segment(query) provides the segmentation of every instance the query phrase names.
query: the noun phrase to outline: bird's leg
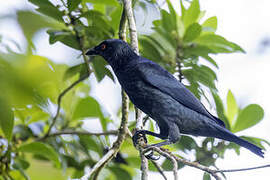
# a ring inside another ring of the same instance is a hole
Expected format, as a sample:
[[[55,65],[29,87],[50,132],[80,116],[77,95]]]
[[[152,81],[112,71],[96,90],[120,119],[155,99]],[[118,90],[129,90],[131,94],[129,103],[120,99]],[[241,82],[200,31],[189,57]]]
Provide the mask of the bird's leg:
[[[132,138],[134,146],[136,147],[138,139],[142,137],[143,137],[144,140],[147,145],[147,139],[145,135],[145,134],[150,135],[157,137],[161,139],[165,139],[165,137],[163,135],[155,133],[150,131],[144,130],[137,130],[133,136]]]
[[[165,145],[169,145],[177,142],[178,141],[179,141],[181,135],[178,127],[176,124],[170,124],[168,133],[168,137],[164,137],[160,135],[158,136],[162,139],[169,138],[164,141],[159,143],[158,143],[150,145],[146,145],[149,147],[154,146],[156,147],[160,147]],[[145,156],[149,159],[153,159],[151,160],[157,159],[155,158],[157,157],[153,156],[153,152],[152,152],[147,156]]]
[[[160,134],[155,133],[150,131],[144,130],[139,130],[137,131],[136,131],[132,138],[134,146],[136,147],[138,143],[138,140],[141,138],[143,138],[145,143],[147,144],[147,139],[145,135],[145,134],[150,135],[157,137],[161,139],[165,139],[166,137]],[[157,160],[161,157],[159,156],[155,156],[153,151],[150,151],[150,153],[145,155],[146,158],[149,159],[153,160]],[[159,147],[163,145],[171,144],[173,142],[169,143],[168,142],[170,141],[165,141],[163,142],[151,145],[147,145],[146,147],[154,146]]]
[[[162,142],[154,144],[148,145],[146,146],[151,147],[149,146],[159,147],[172,144],[175,142],[173,142],[168,139],[169,140],[166,140]]]

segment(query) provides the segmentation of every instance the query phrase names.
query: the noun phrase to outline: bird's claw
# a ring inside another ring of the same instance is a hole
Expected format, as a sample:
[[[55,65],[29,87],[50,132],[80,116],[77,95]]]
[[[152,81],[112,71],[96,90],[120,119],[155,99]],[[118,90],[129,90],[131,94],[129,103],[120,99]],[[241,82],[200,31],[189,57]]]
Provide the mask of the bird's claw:
[[[138,149],[138,145],[143,145],[143,148],[147,148],[148,146],[147,147],[147,142],[148,142],[144,132],[139,130],[135,132],[132,138],[134,146]],[[155,161],[160,159],[160,156],[158,156],[154,155],[154,151],[152,150],[146,151],[144,155],[147,159]]]
[[[143,143],[146,147],[147,143],[147,139],[145,135],[146,134],[141,131],[140,130],[136,131],[132,138],[133,142],[133,144],[136,148],[137,147],[139,143],[140,145],[143,144],[139,142],[142,141],[143,141]]]

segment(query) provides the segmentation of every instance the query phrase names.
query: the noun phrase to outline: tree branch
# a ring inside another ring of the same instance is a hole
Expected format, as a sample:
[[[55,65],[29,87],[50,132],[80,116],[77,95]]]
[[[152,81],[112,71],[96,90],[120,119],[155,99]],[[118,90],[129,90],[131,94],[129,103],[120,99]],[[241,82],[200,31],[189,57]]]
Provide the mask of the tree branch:
[[[67,130],[63,130],[65,131],[60,131],[52,133],[49,134],[46,138],[58,136],[63,135],[92,135],[96,136],[107,135],[117,135],[118,133],[118,131],[116,130],[107,131],[98,133],[85,131],[81,131]]]
[[[176,156],[170,152],[166,149],[161,148],[152,146],[143,150],[143,153],[145,153],[151,150],[156,152],[168,159],[172,161],[174,165],[174,176],[175,174],[175,162],[171,159],[173,159],[177,162],[180,162],[184,164],[185,165],[199,169],[208,173],[212,176],[217,180],[221,180],[221,178],[216,174],[223,173],[227,173],[245,171],[258,169],[270,167],[270,164],[259,166],[247,168],[234,169],[220,170],[212,169],[206,166],[200,164],[196,162],[192,162],[188,160],[182,159]],[[175,177],[176,179],[176,176]]]
[[[76,20],[71,14],[70,12],[69,15],[70,20],[71,20],[69,25],[72,25],[76,35],[77,41],[78,39],[80,49],[82,52],[83,59],[87,68],[87,74],[82,76],[76,81],[61,93],[60,94],[58,97],[57,102],[58,105],[56,114],[53,119],[51,125],[50,125],[48,130],[46,134],[45,134],[43,138],[46,138],[50,133],[53,126],[54,126],[57,119],[59,115],[61,106],[61,101],[63,96],[70,90],[79,83],[87,78],[91,73],[92,72],[88,63],[89,63],[85,54],[86,53],[84,45],[84,40],[85,36],[83,36],[81,32],[80,32],[74,27],[77,25]],[[64,1],[63,4],[64,5],[65,5]]]
[[[165,174],[164,175],[164,170],[162,168],[157,162],[152,160],[153,161],[151,161],[161,175],[163,176],[164,180],[167,180],[167,178]]]
[[[85,175],[82,179],[87,179],[93,175],[95,172],[94,179],[97,179],[99,173],[103,167],[105,167],[118,152],[128,133],[129,132],[127,124],[128,120],[128,109],[129,111],[128,104],[128,98],[124,91],[122,89],[122,115],[120,127],[118,132],[118,136],[111,149],[97,162],[91,170],[89,174]],[[126,27],[127,23],[126,12],[123,8],[119,29],[119,38],[123,40],[126,40]]]
[[[174,168],[173,167],[174,175],[174,179],[177,179],[177,165],[176,167],[177,162],[180,162],[191,167],[193,167],[209,173],[210,174],[217,180],[221,180],[221,179],[216,173],[218,172],[214,172],[217,170],[213,170],[207,167],[195,162],[191,162],[187,160],[183,159],[180,158],[176,156],[167,150],[162,148],[152,146],[145,149],[144,149],[143,153],[147,152],[151,150],[156,152],[168,159],[172,161]]]
[[[270,167],[270,164],[266,165],[259,166],[247,168],[234,169],[220,170],[212,170],[216,173],[228,173],[235,172],[246,171],[258,169]]]
[[[61,104],[62,99],[66,93],[70,91],[71,89],[84,80],[90,75],[86,74],[82,76],[78,79],[78,80],[73,83],[67,88],[60,93],[57,100],[57,110],[55,115],[52,120],[52,122],[49,127],[47,133],[41,138],[40,139],[40,140],[44,139],[48,137],[51,131],[53,126],[54,126],[59,115],[60,114]]]
[[[135,52],[135,53],[139,54],[138,42],[136,26],[132,8],[132,1],[130,0],[123,0],[123,1],[125,12],[127,16],[129,27],[129,31],[131,42],[131,46]],[[141,160],[141,168],[142,174],[141,179],[143,180],[147,180],[148,178],[148,160],[144,155],[142,152],[142,148],[141,148],[143,144],[139,144],[139,149]],[[143,121],[141,117],[142,112],[135,107],[136,121],[136,130],[143,129]],[[143,142],[139,140],[139,142]]]

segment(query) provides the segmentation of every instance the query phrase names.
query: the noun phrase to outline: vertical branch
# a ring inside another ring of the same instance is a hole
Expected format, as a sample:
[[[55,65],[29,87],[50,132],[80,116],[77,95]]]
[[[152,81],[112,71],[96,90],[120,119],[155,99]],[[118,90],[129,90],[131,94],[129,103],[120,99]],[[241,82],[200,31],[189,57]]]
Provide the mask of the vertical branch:
[[[131,40],[131,46],[136,53],[139,54],[138,42],[136,26],[132,8],[132,1],[130,0],[123,0],[124,7],[128,21],[130,38]],[[139,144],[139,149],[141,160],[141,168],[142,174],[141,179],[143,180],[147,180],[148,178],[148,161],[147,159],[142,152],[142,147],[141,149]],[[141,111],[136,108],[135,107],[136,117],[136,129],[142,129],[143,127],[143,121],[141,117]]]
[[[124,7],[128,21],[130,36],[131,42],[131,46],[136,53],[139,54],[138,42],[136,26],[134,17],[132,7],[132,1],[130,0],[123,0]]]
[[[117,139],[114,143],[111,149],[96,163],[89,173],[83,177],[82,176],[82,180],[90,179],[93,175],[93,179],[97,179],[98,175],[102,168],[106,166],[118,152],[128,133],[128,128],[127,124],[128,120],[128,98],[124,91],[122,89],[122,116]],[[127,20],[125,10],[123,10],[120,22],[119,29],[119,38],[123,40],[126,40],[126,32]]]

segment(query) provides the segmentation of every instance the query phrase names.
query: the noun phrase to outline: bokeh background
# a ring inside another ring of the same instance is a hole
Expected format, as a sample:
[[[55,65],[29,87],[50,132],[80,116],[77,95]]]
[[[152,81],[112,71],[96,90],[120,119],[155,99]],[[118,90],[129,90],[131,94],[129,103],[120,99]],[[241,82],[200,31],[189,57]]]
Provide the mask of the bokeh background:
[[[241,132],[238,135],[250,134],[270,141],[269,131],[270,127],[270,86],[269,82],[270,72],[270,26],[268,22],[270,18],[269,8],[270,2],[266,0],[262,0],[257,2],[249,0],[240,0],[236,1],[230,0],[200,0],[201,9],[208,11],[205,18],[213,16],[217,16],[218,20],[218,26],[217,33],[238,44],[247,52],[245,54],[241,53],[226,54],[218,55],[214,57],[219,66],[217,86],[221,97],[225,102],[228,90],[232,91],[236,98],[237,102],[240,107],[244,107],[252,102],[261,105],[264,110],[264,117],[263,121],[254,127]],[[25,0],[9,0],[11,1],[0,0],[0,29],[1,41],[9,44],[13,51],[21,53],[27,51],[27,42],[19,25],[16,19],[16,11],[21,10],[29,10],[34,11],[34,6]],[[49,37],[46,32],[45,28],[34,35],[33,42],[36,48],[34,53],[38,55],[44,56],[58,63],[64,63],[69,65],[73,65],[82,62],[81,53],[58,42],[52,45],[48,42]],[[91,76],[89,82],[91,85],[91,95],[97,99],[105,108],[109,114],[116,114],[121,104],[120,86],[107,78],[98,83],[95,77]],[[264,159],[258,158],[246,150],[241,148],[241,156],[239,156],[232,150],[227,150],[225,154],[225,158],[217,161],[217,167],[224,169],[241,168],[266,164],[270,163],[269,147],[267,148]],[[136,9],[135,13],[138,31],[146,34],[151,33],[151,21],[160,17],[153,7],[149,5],[147,14],[141,13],[141,9]],[[268,168],[251,171],[228,173],[227,178],[231,180],[242,179],[269,179],[270,174]],[[179,177],[182,179],[200,179],[203,172],[186,167],[179,171]],[[94,121],[89,121],[85,123],[85,129],[98,131],[102,128],[95,125]],[[35,169],[33,164],[31,171],[33,179],[38,179],[38,173],[39,169]],[[61,177],[61,173],[54,174],[53,168],[49,165],[48,166],[52,177]],[[171,0],[179,13],[180,9],[178,0]],[[162,179],[160,175],[156,173],[151,173],[151,179]],[[163,8],[167,9],[165,2],[159,2]],[[170,178],[173,178],[172,174],[166,172]],[[16,42],[20,48],[17,47],[11,40]],[[5,50],[5,46],[0,48]],[[130,115],[130,120],[134,117]]]

